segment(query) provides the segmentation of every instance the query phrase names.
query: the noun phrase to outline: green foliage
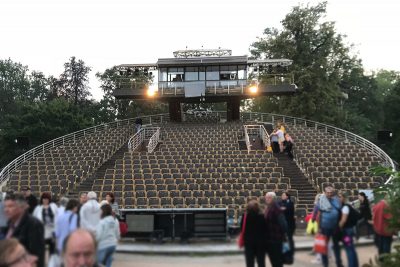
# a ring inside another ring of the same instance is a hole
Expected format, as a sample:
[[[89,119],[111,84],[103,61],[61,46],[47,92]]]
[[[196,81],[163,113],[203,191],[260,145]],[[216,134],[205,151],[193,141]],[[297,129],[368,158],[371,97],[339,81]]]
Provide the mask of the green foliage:
[[[359,63],[356,59],[349,55],[350,47],[346,46],[342,35],[336,32],[334,23],[323,21],[326,11],[326,1],[315,6],[297,6],[282,20],[283,29],[281,30],[267,28],[264,32],[264,36],[252,44],[251,51],[252,55],[257,58],[288,58],[294,60],[291,69],[295,77],[295,81],[300,89],[298,94],[294,96],[275,98],[263,98],[260,102],[266,102],[261,108],[256,106],[259,102],[255,102],[255,108],[260,110],[265,107],[274,112],[294,115],[310,119],[337,124],[341,113],[340,102],[342,98],[342,93],[340,82],[343,76]]]
[[[23,102],[19,102],[15,103],[16,107],[14,113],[6,115],[2,123],[2,129],[0,132],[0,165],[4,165],[15,157],[24,152],[23,148],[19,148],[15,142],[16,137],[28,137],[30,142],[30,147],[34,147],[48,141],[63,135],[92,126],[98,121],[92,114],[97,111],[91,108],[93,104],[87,103],[84,108],[80,108],[72,103],[61,98],[46,102],[35,103]]]
[[[121,77],[117,68],[113,67],[114,68],[107,69],[102,73],[97,73],[96,76],[101,82],[101,86],[100,86],[104,93],[103,98],[100,103],[103,111],[110,120],[117,119],[123,119],[138,116],[154,114],[159,113],[163,113],[167,111],[167,105],[159,102],[146,100],[124,100],[126,99],[119,100],[114,98],[113,93],[118,87],[118,84]],[[133,71],[128,76],[126,75],[122,78],[135,80],[139,84],[151,83],[154,77],[141,71]]]
[[[246,107],[252,111],[291,115],[334,125],[358,134],[376,143],[376,132],[384,127],[394,132],[393,142],[387,148],[391,156],[400,161],[400,120],[398,114],[400,114],[400,76],[398,72],[383,70],[366,76],[361,61],[352,55],[352,46],[345,43],[345,36],[337,32],[334,22],[326,21],[326,1],[313,6],[309,5],[301,5],[294,7],[290,13],[282,20],[282,29],[266,28],[262,37],[251,45],[250,52],[254,58],[287,58],[294,61],[289,70],[294,74],[295,82],[299,89],[297,94],[293,96],[283,96],[261,97],[246,103]]]
[[[75,57],[71,57],[69,61],[64,64],[64,71],[61,75],[60,81],[62,85],[62,95],[68,99],[72,99],[75,105],[82,101],[86,100],[88,96],[90,96],[89,88],[88,84],[89,80],[88,75],[91,70],[91,68],[85,65],[85,64],[82,60],[78,60],[77,61]]]

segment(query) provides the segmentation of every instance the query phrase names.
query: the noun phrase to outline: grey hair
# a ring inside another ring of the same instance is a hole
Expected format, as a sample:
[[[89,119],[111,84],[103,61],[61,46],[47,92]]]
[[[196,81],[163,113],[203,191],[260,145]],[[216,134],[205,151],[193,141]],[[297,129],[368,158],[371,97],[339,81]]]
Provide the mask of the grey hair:
[[[266,196],[272,197],[275,201],[276,197],[277,197],[275,192],[269,192],[265,194],[267,195]]]
[[[62,197],[60,200],[60,206],[65,207],[66,207],[67,204],[69,200],[67,197]]]
[[[89,191],[87,195],[88,199],[97,199],[97,194],[93,191]]]

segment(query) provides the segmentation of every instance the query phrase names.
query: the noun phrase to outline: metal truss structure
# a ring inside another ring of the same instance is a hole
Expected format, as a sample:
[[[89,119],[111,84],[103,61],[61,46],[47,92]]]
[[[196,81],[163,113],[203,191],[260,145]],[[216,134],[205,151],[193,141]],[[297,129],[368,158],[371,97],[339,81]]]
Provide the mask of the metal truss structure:
[[[223,49],[220,48],[216,49],[202,49],[182,50],[174,51],[173,54],[175,58],[187,58],[206,57],[214,57],[231,56],[232,54],[232,50],[228,49]]]

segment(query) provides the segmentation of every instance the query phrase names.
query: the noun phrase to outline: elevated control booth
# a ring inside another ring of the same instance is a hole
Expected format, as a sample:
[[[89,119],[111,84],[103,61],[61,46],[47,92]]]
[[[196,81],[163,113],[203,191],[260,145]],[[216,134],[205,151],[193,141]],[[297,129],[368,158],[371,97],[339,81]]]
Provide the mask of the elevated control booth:
[[[232,56],[232,51],[225,49],[214,49],[208,50],[203,49],[199,50],[183,50],[174,52],[174,58],[159,58],[157,63],[145,64],[124,64],[117,67],[120,77],[117,88],[114,92],[114,96],[118,99],[151,99],[169,102],[170,120],[181,121],[181,103],[220,102],[227,102],[228,120],[235,120],[239,119],[240,100],[265,95],[277,95],[292,94],[296,92],[293,76],[288,69],[293,61],[286,59],[276,59],[254,60],[250,59],[246,56]],[[137,78],[139,73],[143,73],[146,78]]]

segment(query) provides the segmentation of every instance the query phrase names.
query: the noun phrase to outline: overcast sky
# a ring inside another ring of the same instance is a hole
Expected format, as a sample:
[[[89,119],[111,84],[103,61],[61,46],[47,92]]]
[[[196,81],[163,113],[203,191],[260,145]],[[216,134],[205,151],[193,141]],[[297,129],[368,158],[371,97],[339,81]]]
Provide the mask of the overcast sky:
[[[26,65],[32,70],[38,70],[50,75],[58,76],[63,70],[63,65],[72,55],[80,59],[93,68],[90,78],[91,91],[94,98],[101,99],[101,92],[98,88],[99,83],[93,75],[97,72],[101,72],[110,67],[124,63],[155,63],[159,57],[172,57],[172,51],[188,48],[228,48],[233,50],[233,55],[242,55],[249,54],[249,47],[267,26],[280,28],[280,22],[293,6],[305,1],[291,0],[151,0],[0,0],[0,59],[11,59]],[[338,32],[346,34],[348,42],[355,44],[354,52],[358,54],[367,70],[387,69],[400,71],[400,55],[399,51],[400,31],[400,0],[329,0],[327,20],[336,21]],[[309,0],[312,4],[320,1]]]

